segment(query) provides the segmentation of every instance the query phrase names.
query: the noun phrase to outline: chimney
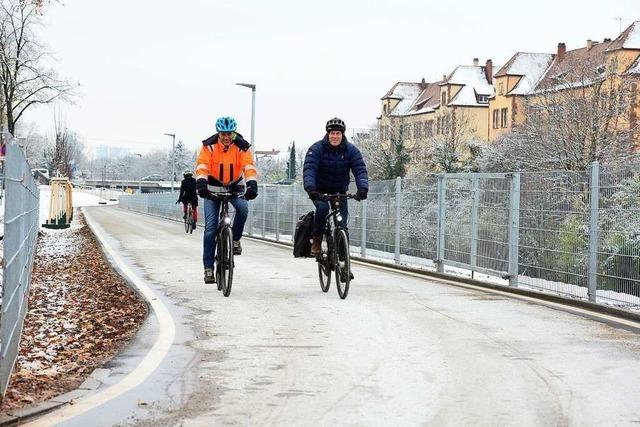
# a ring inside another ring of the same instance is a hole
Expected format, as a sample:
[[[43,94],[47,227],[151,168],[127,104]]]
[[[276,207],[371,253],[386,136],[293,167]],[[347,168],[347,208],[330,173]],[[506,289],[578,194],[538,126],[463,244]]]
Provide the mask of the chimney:
[[[478,58],[474,58],[473,60],[473,64],[474,66],[478,66],[479,64],[479,60]]]
[[[447,79],[447,75],[443,75],[442,77],[442,81],[446,81]]]
[[[559,44],[558,42],[557,53],[557,59],[558,61],[562,61],[564,59],[566,52],[566,47],[565,43],[560,42]]]
[[[489,84],[493,84],[493,71],[492,60],[490,59],[489,58],[486,62],[485,71],[486,77]]]
[[[605,42],[611,42],[611,38],[606,38],[602,41]]]
[[[427,86],[426,82],[424,77],[423,77],[420,84],[421,89],[424,90]]]

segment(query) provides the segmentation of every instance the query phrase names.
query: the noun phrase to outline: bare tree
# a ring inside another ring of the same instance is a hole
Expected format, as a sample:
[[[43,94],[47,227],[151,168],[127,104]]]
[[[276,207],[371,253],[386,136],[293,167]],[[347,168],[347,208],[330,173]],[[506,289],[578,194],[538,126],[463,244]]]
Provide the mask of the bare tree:
[[[476,161],[481,149],[484,144],[474,138],[475,131],[473,121],[466,111],[450,108],[436,114],[433,128],[426,129],[422,132],[415,145],[410,171],[410,176],[419,176],[426,173],[443,172],[450,173],[464,171],[472,172],[478,170]]]
[[[524,99],[525,123],[517,127],[509,134],[497,140],[485,151],[482,161],[484,169],[535,170],[586,170],[593,161],[611,164],[619,164],[631,160],[637,156],[635,149],[636,144],[633,138],[635,123],[632,119],[633,95],[628,77],[620,74],[616,60],[601,64],[590,58],[567,63],[564,71],[548,79],[538,92]]]
[[[361,131],[353,135],[352,140],[360,149],[367,165],[370,178],[376,180],[384,180],[393,179],[399,176],[404,177],[407,171],[407,167],[411,159],[410,153],[405,136],[406,127],[401,123],[396,126],[391,125],[385,126],[382,130],[372,129],[368,131]]]
[[[68,81],[58,78],[54,70],[47,67],[45,63],[53,59],[51,55],[40,41],[36,33],[41,24],[40,19],[41,3],[21,0],[0,0],[0,76],[1,112],[6,119],[9,133],[14,133],[16,124],[27,109],[34,105],[41,104],[47,104],[59,99],[68,99],[73,93],[73,86]]]

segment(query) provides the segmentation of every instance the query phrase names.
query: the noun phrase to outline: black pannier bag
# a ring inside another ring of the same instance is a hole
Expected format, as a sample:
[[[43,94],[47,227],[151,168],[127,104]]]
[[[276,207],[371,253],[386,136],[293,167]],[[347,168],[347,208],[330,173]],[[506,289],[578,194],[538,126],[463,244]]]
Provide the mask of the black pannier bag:
[[[295,258],[306,257],[311,257],[311,246],[312,232],[314,220],[314,211],[312,211],[300,217],[296,225],[294,236],[294,246],[293,253]]]

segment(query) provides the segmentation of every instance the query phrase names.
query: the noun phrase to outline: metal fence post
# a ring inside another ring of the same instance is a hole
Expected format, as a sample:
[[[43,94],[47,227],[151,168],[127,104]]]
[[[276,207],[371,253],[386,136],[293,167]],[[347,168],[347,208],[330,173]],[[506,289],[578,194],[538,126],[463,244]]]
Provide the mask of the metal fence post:
[[[297,215],[296,196],[297,192],[296,189],[297,183],[294,182],[291,187],[292,195],[292,199],[291,197],[292,203],[292,226],[291,239],[293,242],[293,239],[295,232],[297,221]]]
[[[401,196],[402,180],[401,176],[396,178],[395,193],[395,203],[396,207],[395,212],[395,254],[394,259],[396,263],[400,263],[400,244],[401,218]]]
[[[262,184],[263,188],[262,193],[263,194],[261,206],[262,212],[262,222],[261,233],[262,237],[265,237],[266,219],[266,184]]]
[[[472,207],[471,230],[471,264],[472,274],[477,265],[478,234],[478,216],[479,194],[479,180],[476,176],[472,180]]]
[[[442,174],[438,176],[438,228],[437,251],[437,271],[443,273],[444,271],[445,245],[445,234],[446,192],[446,175]]]
[[[598,161],[591,163],[590,198],[589,238],[589,253],[588,276],[588,295],[589,301],[596,302],[597,298],[597,266],[598,262],[597,258],[598,242],[599,237],[598,228],[599,203],[600,185],[600,166]]]
[[[518,283],[519,249],[519,230],[520,208],[520,173],[515,173],[511,175],[510,196],[509,227],[509,269],[508,273],[509,279],[509,286],[517,287]]]
[[[361,216],[362,220],[361,223],[361,256],[366,258],[366,245],[367,245],[366,241],[367,231],[367,201],[366,199],[361,202]]]
[[[279,199],[279,185],[276,185],[275,188],[275,237],[276,241],[279,241],[279,230],[280,220],[279,216],[280,212]]]

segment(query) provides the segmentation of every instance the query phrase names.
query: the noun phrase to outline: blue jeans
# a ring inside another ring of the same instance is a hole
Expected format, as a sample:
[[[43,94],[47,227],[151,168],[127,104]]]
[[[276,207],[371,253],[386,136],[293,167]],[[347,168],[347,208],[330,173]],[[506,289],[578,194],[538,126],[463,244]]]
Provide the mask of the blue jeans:
[[[330,207],[329,202],[325,201],[312,201],[316,207],[316,209],[314,218],[313,235],[319,236],[323,234],[326,221],[326,217],[330,211]],[[342,216],[342,222],[339,224],[347,231],[348,219],[348,208],[346,199],[339,202],[339,209]]]
[[[203,263],[205,268],[213,268],[214,264],[216,243],[216,232],[218,227],[221,202],[217,200],[203,199],[205,220],[205,228],[203,242]],[[238,241],[241,239],[248,214],[248,202],[243,198],[235,197],[230,200],[230,204],[235,208],[235,214],[232,228],[233,236],[233,240]]]

